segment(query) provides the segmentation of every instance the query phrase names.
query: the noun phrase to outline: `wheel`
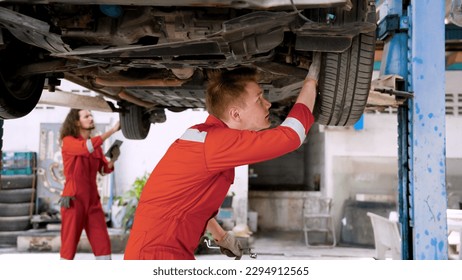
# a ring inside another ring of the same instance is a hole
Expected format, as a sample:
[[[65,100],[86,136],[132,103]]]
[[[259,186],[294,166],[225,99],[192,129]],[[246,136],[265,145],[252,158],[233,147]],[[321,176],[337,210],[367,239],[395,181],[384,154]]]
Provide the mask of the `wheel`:
[[[5,119],[11,119],[23,117],[32,111],[37,104],[41,96],[43,90],[45,79],[45,75],[40,75],[22,76],[18,75],[18,70],[23,66],[32,63],[37,55],[36,49],[32,47],[15,41],[11,37],[9,42],[7,42],[6,47],[0,51],[0,118]],[[5,36],[6,41],[9,36]],[[14,55],[20,53],[20,56]],[[2,32],[6,35],[8,33]]]
[[[363,113],[366,105],[369,92],[372,75],[375,37],[368,34],[362,34],[354,38],[351,48],[343,53],[327,53],[323,54],[322,63],[325,71],[320,75],[319,84],[319,88],[320,94],[317,98],[314,110],[314,114],[318,123],[323,125],[342,126],[347,126],[355,124],[359,119]]]
[[[0,203],[22,203],[31,202],[35,193],[35,189],[29,188],[27,189],[20,189],[4,190],[0,190]]]
[[[6,217],[23,216],[30,215],[31,211],[31,209],[34,209],[34,203],[0,203],[0,217]]]
[[[13,189],[30,188],[34,187],[33,185],[36,180],[35,178],[36,174],[32,174],[30,175],[2,175],[1,178],[1,188],[6,190],[7,189]]]
[[[353,39],[351,47],[342,53],[323,53],[322,58],[322,70],[319,79],[318,86],[320,94],[317,98],[314,110],[314,115],[318,123],[323,125],[340,126],[347,126],[355,124],[360,118],[364,111],[368,98],[372,76],[374,60],[376,37],[375,31],[368,33],[361,33]],[[346,22],[356,21],[365,19],[366,15],[368,1],[361,0],[357,0],[355,7],[351,12],[339,13],[344,16],[338,20]]]
[[[148,134],[150,129],[151,123],[149,119],[149,114],[146,114],[145,109],[139,106],[134,105],[126,106],[126,111],[119,113],[121,128],[123,135],[128,139],[136,139],[141,140],[146,138]]]
[[[29,229],[31,227],[30,216],[18,216],[16,217],[0,217],[0,231],[21,231]]]
[[[0,248],[4,248],[7,246],[14,246],[15,250],[17,245],[17,240],[18,236],[20,236],[26,232],[22,231],[0,231]]]

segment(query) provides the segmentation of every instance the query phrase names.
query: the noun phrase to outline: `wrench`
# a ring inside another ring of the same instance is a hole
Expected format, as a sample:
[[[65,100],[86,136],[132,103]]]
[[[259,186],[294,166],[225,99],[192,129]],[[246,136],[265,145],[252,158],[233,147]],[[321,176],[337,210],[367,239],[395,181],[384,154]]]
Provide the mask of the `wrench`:
[[[249,248],[242,248],[243,254],[249,254],[250,257],[255,259],[256,257],[257,259],[257,254],[251,251],[253,249]],[[220,249],[220,247],[218,246],[212,246],[211,241],[210,239],[204,239],[204,241],[207,247],[211,249]],[[242,258],[240,257],[236,257],[235,260],[239,260]]]

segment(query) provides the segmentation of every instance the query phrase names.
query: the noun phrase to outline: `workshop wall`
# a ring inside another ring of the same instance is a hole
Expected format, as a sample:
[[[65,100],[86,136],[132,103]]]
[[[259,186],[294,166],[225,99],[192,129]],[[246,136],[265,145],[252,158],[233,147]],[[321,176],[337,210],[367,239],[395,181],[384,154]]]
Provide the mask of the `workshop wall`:
[[[306,154],[296,157],[296,154],[259,165],[250,166],[260,178],[256,179],[250,179],[249,207],[253,210],[258,210],[263,213],[280,213],[276,215],[269,215],[274,219],[266,219],[262,216],[258,221],[260,230],[300,230],[301,199],[286,192],[281,192],[286,184],[291,181],[305,182],[307,194],[316,189],[314,182],[320,181],[320,194],[333,198],[333,212],[336,222],[336,231],[340,236],[344,215],[345,201],[374,201],[378,204],[396,202],[398,178],[398,150],[397,117],[395,108],[383,112],[368,113],[364,115],[364,125],[362,130],[356,130],[352,127],[337,127],[313,126],[307,139],[308,143],[301,148]],[[446,139],[448,208],[457,208],[462,198],[462,179],[460,173],[462,169],[462,149],[460,149],[460,139],[462,139],[462,124],[461,120],[462,112],[462,95],[459,82],[462,73],[458,71],[446,72],[447,85],[446,89],[447,95]],[[300,174],[298,179],[284,180],[273,180],[273,187],[269,178],[284,178],[284,170],[295,169],[286,174]],[[266,189],[260,191],[251,184],[259,183],[266,185]],[[308,163],[303,167],[299,164],[304,160]],[[262,178],[265,174],[270,174],[267,179]],[[261,171],[263,166],[269,170]],[[296,160],[286,161],[295,157]]]

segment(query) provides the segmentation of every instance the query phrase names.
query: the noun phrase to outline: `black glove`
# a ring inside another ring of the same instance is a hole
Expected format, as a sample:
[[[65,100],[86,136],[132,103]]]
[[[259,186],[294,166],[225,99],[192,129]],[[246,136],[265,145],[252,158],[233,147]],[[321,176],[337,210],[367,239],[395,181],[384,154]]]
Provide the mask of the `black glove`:
[[[239,242],[233,235],[228,232],[227,232],[223,238],[219,241],[216,241],[217,245],[219,245],[221,253],[224,254],[229,257],[236,257],[234,258],[239,259],[243,256],[243,251],[241,246]]]
[[[120,140],[115,140],[115,141],[111,146],[107,152],[106,151],[105,156],[111,158],[111,159],[114,163],[118,158],[120,154],[120,146],[121,146],[123,142]]]
[[[117,146],[115,146],[111,151],[111,158],[112,162],[115,162],[118,158],[120,155],[120,148]]]
[[[63,196],[59,199],[58,203],[59,203],[61,207],[68,208],[72,207],[71,206],[70,204],[71,200],[75,200],[75,197],[73,196]]]

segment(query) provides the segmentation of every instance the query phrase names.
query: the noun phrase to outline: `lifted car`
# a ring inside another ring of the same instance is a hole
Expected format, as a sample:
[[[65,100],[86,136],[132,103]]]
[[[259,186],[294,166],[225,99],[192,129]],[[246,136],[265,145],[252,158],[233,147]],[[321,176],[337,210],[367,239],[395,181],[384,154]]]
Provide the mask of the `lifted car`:
[[[275,125],[285,118],[301,88],[314,51],[322,52],[322,68],[318,84],[320,93],[314,111],[317,122],[324,125],[347,126],[354,124],[362,115],[368,98],[374,62],[376,18],[375,0],[219,0],[211,1],[189,0],[176,1],[122,0],[39,0],[33,1],[9,0],[0,2],[0,118],[6,119],[24,117],[37,105],[44,87],[52,92],[61,79],[66,79],[96,92],[108,99],[114,112],[119,112],[124,137],[131,139],[143,139],[148,135],[151,123],[166,121],[165,109],[176,112],[191,108],[205,108],[205,88],[210,71],[234,68],[243,65],[257,67],[265,96],[272,103],[271,116]]]

